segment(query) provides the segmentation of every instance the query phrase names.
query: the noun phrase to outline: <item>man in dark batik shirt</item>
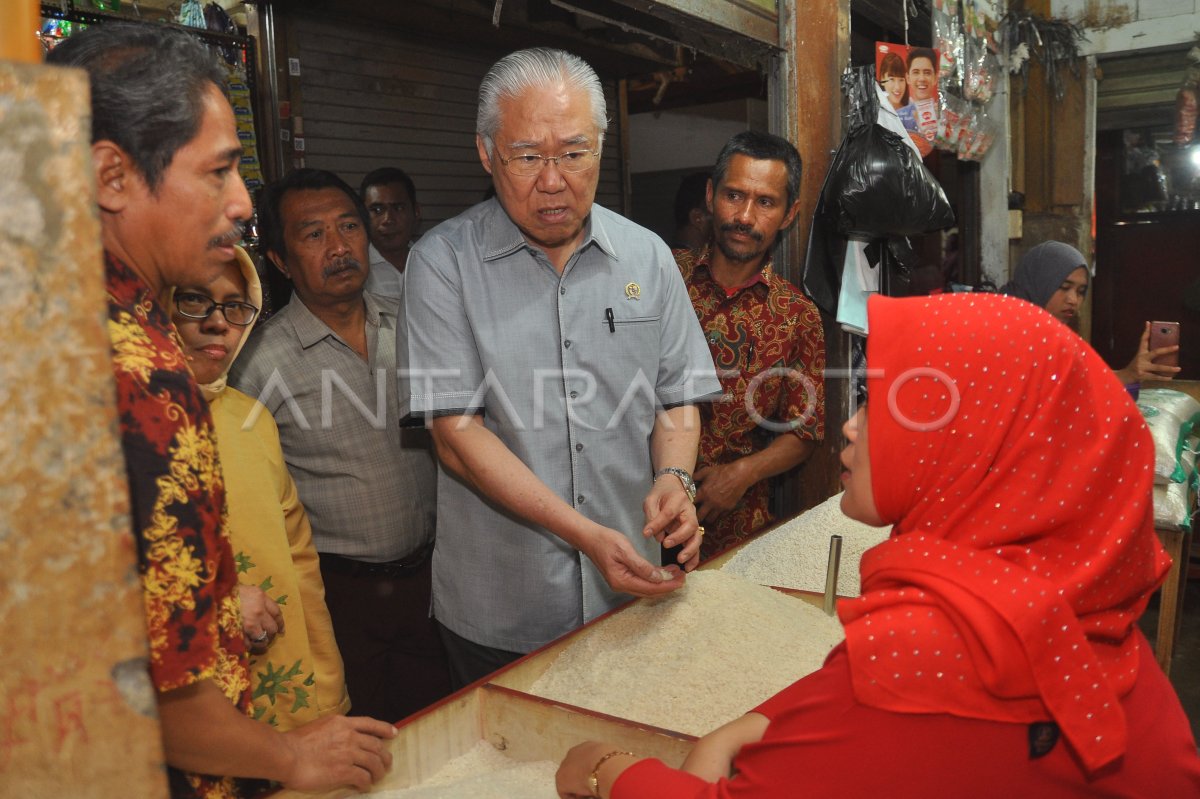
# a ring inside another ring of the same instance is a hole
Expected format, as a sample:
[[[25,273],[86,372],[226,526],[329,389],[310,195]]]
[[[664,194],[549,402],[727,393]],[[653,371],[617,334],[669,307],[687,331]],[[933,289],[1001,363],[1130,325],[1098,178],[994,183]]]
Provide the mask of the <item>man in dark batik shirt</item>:
[[[210,799],[246,796],[274,781],[316,792],[348,783],[365,790],[391,763],[383,739],[395,735],[392,726],[371,719],[328,717],[286,734],[249,718],[249,681],[235,566],[225,526],[225,495],[208,406],[187,367],[168,316],[158,299],[169,285],[205,285],[220,275],[253,209],[237,170],[241,152],[232,110],[222,91],[223,75],[208,52],[188,35],[154,26],[107,24],[77,34],[52,51],[51,63],[86,68],[92,91],[92,154],[101,222],[118,410],[149,639],[149,673],[155,688],[172,796]]]
[[[700,406],[702,425],[696,474],[698,518],[706,529],[700,554],[707,559],[774,521],[769,507],[772,477],[804,463],[823,436],[823,378],[825,355],[822,322],[814,304],[773,269],[769,253],[780,232],[793,222],[799,209],[800,156],[789,142],[771,134],[749,131],[731,137],[719,156],[706,195],[712,218],[712,239],[702,251],[678,250],[675,254],[726,394],[721,401]]]

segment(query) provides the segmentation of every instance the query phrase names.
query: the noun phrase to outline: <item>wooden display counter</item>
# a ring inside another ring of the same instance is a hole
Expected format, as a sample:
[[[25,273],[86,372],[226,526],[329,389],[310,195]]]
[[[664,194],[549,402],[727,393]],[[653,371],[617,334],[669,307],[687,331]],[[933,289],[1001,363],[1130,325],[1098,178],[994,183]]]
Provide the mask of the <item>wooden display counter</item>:
[[[398,725],[399,734],[389,743],[394,762],[390,771],[369,793],[406,788],[426,780],[450,760],[468,752],[483,740],[514,761],[561,761],[571,747],[589,738],[609,741],[622,748],[660,759],[673,766],[681,765],[696,738],[598,714],[489,683],[487,678],[412,716]],[[354,794],[352,790],[343,789],[321,794],[284,790],[271,794],[272,799],[332,799]],[[532,653],[510,669],[540,653]]]
[[[660,759],[673,767],[681,764],[697,737],[529,694],[531,687],[567,648],[594,634],[613,618],[644,600],[632,600],[397,724],[399,733],[389,744],[394,760],[391,770],[369,793],[409,788],[428,779],[450,760],[471,751],[480,741],[487,741],[506,756],[521,762],[547,760],[559,763],[573,745],[589,739],[605,740],[618,747]],[[318,795],[284,789],[271,794],[272,799],[332,799],[354,794],[353,790],[343,789]],[[699,566],[701,570],[718,569],[747,544],[769,533],[768,529]],[[824,597],[810,592],[777,589],[795,598],[820,607]]]

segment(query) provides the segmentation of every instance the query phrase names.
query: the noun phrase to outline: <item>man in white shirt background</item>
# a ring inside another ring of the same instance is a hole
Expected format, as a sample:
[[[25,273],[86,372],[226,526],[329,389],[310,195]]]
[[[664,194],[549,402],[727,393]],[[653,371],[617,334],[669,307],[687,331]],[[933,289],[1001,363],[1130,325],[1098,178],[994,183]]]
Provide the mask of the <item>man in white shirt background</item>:
[[[411,244],[421,223],[421,213],[412,179],[401,169],[394,167],[384,167],[371,171],[360,184],[360,195],[368,212],[370,240],[369,256],[370,272],[363,289],[384,296],[400,298],[403,287],[403,273]]]

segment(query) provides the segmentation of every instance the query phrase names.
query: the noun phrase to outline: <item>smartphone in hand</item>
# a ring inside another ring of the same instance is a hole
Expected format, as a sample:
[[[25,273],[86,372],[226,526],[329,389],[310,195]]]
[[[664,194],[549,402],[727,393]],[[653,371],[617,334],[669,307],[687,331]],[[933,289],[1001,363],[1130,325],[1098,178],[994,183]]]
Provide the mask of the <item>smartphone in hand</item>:
[[[674,565],[682,569],[683,565],[677,560],[683,550],[682,544],[671,547],[667,547],[660,544],[660,565],[664,567]]]
[[[1173,321],[1152,321],[1150,329],[1149,347],[1151,351],[1166,347],[1179,345],[1180,339],[1180,323]],[[1178,367],[1179,363],[1179,351],[1162,355],[1155,359],[1154,363],[1164,365]]]

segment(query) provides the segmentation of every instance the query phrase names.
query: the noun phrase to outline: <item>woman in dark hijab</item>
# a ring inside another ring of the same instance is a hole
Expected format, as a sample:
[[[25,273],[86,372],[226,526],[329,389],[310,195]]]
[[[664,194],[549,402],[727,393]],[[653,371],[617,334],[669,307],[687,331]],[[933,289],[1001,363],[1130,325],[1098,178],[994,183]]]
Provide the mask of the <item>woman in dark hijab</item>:
[[[1047,241],[1034,247],[1025,253],[1019,261],[1012,280],[1000,288],[1001,293],[1023,299],[1041,307],[1075,331],[1079,332],[1080,322],[1079,311],[1083,304],[1090,284],[1090,272],[1085,258],[1077,249],[1063,242]],[[1146,322],[1137,352],[1127,366],[1115,371],[1119,379],[1133,391],[1141,380],[1170,380],[1181,370],[1177,367],[1154,363],[1157,357],[1178,350],[1177,346],[1149,350],[1150,323]]]

